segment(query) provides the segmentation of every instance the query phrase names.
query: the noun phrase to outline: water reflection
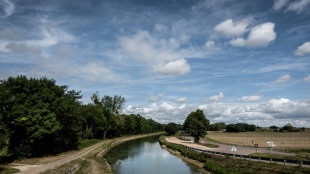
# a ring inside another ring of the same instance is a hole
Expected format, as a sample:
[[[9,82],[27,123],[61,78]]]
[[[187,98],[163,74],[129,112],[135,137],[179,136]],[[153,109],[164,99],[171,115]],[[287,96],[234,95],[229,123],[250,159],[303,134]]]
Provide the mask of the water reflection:
[[[194,167],[186,163],[177,157],[171,154],[167,151],[161,148],[158,142],[158,136],[152,136],[154,137],[149,137],[132,141],[126,142],[110,150],[105,156],[110,162],[115,173],[120,174],[146,174],[144,173],[153,174],[159,174],[157,173],[166,174],[176,173],[179,174],[196,174],[201,173]]]

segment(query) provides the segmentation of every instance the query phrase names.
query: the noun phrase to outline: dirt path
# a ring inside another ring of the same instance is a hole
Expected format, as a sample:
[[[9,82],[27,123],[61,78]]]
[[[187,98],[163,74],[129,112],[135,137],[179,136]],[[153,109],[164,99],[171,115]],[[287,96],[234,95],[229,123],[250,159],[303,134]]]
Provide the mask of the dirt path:
[[[88,160],[90,161],[90,167],[91,165],[89,172],[89,174],[100,174],[103,172],[100,172],[100,170],[98,162],[93,159]]]
[[[211,143],[219,146],[219,148],[210,148],[202,145],[196,144],[191,141],[186,141],[180,140],[175,137],[166,137],[166,141],[172,143],[179,144],[194,148],[211,151],[216,152],[228,153],[232,153],[231,150],[232,146],[230,145],[221,144],[217,143]],[[248,155],[254,153],[256,153],[256,148],[248,147],[236,146],[237,150],[236,154],[243,155]],[[293,156],[295,154],[281,152],[273,151],[268,150],[264,148],[257,148],[257,152],[260,153],[271,153],[285,155]]]
[[[37,174],[41,172],[43,172],[49,169],[53,169],[54,168],[82,157],[88,154],[95,149],[105,143],[105,141],[103,141],[87,148],[81,150],[67,157],[54,161],[43,164],[37,165],[33,165],[15,164],[11,164],[11,167],[16,168],[20,170],[19,174]]]
[[[52,169],[53,169],[67,163],[83,157],[96,150],[98,147],[112,140],[106,140],[101,142],[81,150],[65,157],[54,161],[48,162],[44,164],[36,164],[32,165],[24,164],[18,164],[14,163],[10,164],[10,168],[11,167],[21,170],[17,173],[20,174],[38,174],[47,170]],[[161,134],[163,133],[155,133],[153,134],[147,134],[135,136],[133,136],[121,139],[113,143],[108,147],[102,150],[96,157],[100,157],[105,153],[111,148],[114,146],[123,142],[135,139],[154,135]],[[93,173],[96,174],[96,167],[98,167],[98,164],[94,163],[97,161],[93,161],[93,163],[91,163],[91,168],[95,168]]]

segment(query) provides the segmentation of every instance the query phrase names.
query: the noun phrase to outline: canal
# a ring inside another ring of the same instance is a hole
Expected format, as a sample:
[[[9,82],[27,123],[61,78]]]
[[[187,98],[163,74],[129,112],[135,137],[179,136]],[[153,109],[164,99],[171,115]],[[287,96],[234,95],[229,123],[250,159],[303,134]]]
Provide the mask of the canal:
[[[162,149],[158,141],[159,136],[153,136],[149,137],[126,142],[119,145],[111,149],[105,156],[111,165],[112,170],[117,174],[175,174],[173,173],[182,174],[202,174],[196,167],[189,164],[185,162],[181,159],[171,154],[164,149]]]

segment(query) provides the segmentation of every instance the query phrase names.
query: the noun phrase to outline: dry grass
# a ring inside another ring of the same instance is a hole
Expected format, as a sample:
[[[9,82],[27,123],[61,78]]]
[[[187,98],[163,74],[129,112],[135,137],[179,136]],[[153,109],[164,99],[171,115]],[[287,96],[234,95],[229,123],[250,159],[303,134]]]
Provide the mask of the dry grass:
[[[253,147],[255,143],[256,144],[260,147],[268,147],[267,141],[268,141],[272,140],[276,146],[274,147],[277,148],[310,148],[310,131],[305,131],[307,132],[287,132],[283,133],[277,132],[248,132],[236,133],[208,132],[206,138],[211,139],[215,141],[220,142],[227,144],[234,144],[242,146],[249,146]]]

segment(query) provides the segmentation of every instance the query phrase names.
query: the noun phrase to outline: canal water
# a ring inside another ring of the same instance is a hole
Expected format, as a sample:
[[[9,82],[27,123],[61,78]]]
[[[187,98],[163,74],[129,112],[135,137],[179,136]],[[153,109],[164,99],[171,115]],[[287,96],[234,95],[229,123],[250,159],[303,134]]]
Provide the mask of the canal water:
[[[105,156],[111,165],[113,171],[117,174],[202,174],[196,167],[189,164],[185,162],[181,159],[171,154],[164,149],[162,149],[158,141],[159,136],[154,136],[126,142],[119,145],[111,149]]]

